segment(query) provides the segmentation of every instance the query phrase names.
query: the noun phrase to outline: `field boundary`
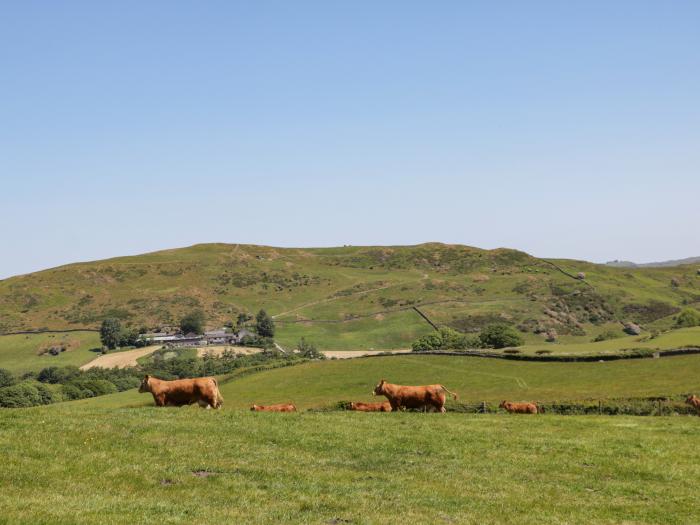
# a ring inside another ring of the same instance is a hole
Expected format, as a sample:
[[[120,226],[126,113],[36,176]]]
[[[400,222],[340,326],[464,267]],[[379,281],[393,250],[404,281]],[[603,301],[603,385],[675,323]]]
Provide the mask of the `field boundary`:
[[[30,330],[10,332],[0,333],[0,336],[21,335],[34,335],[50,333],[62,333],[85,332],[90,332],[99,333],[100,331],[99,329],[91,328],[76,328],[74,329],[57,329],[35,330]]]
[[[651,359],[657,357],[666,357],[686,355],[700,354],[700,347],[692,347],[688,348],[683,348],[663,350],[659,350],[643,349],[650,351],[647,353],[584,355],[579,356],[571,355],[561,356],[541,355],[508,354],[470,350],[460,352],[452,351],[435,351],[415,352],[401,354],[385,353],[359,356],[356,358],[361,358],[414,355],[434,355],[491,358],[499,359],[523,361],[544,362],[589,362],[610,361],[630,359]]]

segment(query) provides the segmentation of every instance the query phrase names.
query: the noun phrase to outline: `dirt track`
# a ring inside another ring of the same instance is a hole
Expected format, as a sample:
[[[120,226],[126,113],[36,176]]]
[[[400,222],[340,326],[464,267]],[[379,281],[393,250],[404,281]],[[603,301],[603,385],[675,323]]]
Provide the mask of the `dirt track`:
[[[105,354],[100,356],[79,368],[83,371],[94,367],[111,368],[115,367],[120,368],[137,365],[137,359],[150,354],[161,348],[161,346],[151,346],[137,349]]]

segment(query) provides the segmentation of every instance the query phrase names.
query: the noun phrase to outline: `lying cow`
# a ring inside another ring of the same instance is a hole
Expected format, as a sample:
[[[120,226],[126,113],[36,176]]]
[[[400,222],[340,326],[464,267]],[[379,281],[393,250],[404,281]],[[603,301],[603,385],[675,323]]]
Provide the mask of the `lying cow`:
[[[502,408],[511,413],[536,414],[540,412],[540,411],[536,403],[520,403],[508,402],[504,400],[500,403],[499,408]]]
[[[456,401],[457,395],[449,390],[444,386],[439,384],[422,386],[406,386],[388,383],[384,378],[376,385],[373,391],[373,395],[384,395],[388,400],[393,411],[403,408],[433,410],[443,413],[447,411],[444,407],[445,401],[445,392],[451,394]]]
[[[392,412],[392,405],[388,402],[373,403],[355,402],[351,402],[349,405],[349,410],[355,411],[372,412]]]
[[[691,395],[686,398],[686,403],[694,407],[696,410],[699,416],[700,416],[700,398],[695,395]]]
[[[223,398],[219,391],[217,379],[210,377],[183,379],[171,381],[161,380],[146,374],[139,388],[140,393],[150,392],[153,396],[156,406],[182,406],[197,403],[202,407],[209,408],[220,408],[223,403]]]
[[[296,412],[296,406],[293,404],[277,404],[264,406],[260,405],[253,404],[250,409],[252,411],[275,412]]]

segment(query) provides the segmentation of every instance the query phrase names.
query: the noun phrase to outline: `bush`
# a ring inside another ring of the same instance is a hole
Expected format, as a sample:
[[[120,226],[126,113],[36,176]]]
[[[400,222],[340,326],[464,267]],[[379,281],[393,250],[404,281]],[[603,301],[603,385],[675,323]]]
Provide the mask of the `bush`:
[[[25,382],[2,388],[0,388],[0,406],[8,408],[21,408],[35,406],[42,403],[42,399],[36,387],[32,383]]]
[[[448,350],[462,350],[470,348],[477,348],[481,346],[478,338],[468,336],[450,328],[443,327],[436,333],[429,334],[418,339],[412,345],[412,351],[418,352]]]
[[[45,384],[36,384],[36,388],[40,398],[40,404],[45,405],[54,403],[59,402],[63,400],[63,398],[59,392],[49,387]]]
[[[617,332],[610,330],[607,331],[602,333],[597,336],[593,339],[592,338],[592,342],[601,342],[603,341],[615,339],[621,337]]]
[[[38,374],[37,379],[39,382],[52,384],[65,383],[79,376],[81,373],[77,367],[73,366],[59,367],[53,366],[42,369]]]
[[[297,349],[298,353],[301,357],[312,359],[325,359],[325,355],[317,350],[315,344],[308,342],[303,336],[297,345]]]
[[[682,311],[676,318],[676,327],[689,327],[700,326],[700,312],[693,308],[687,308]]]
[[[524,344],[524,340],[520,334],[515,329],[508,325],[502,324],[494,324],[488,326],[480,333],[479,338],[482,346],[488,348],[494,348],[498,349],[508,347],[516,347]]]
[[[8,386],[12,386],[15,382],[15,379],[13,375],[9,370],[0,367],[0,388]]]

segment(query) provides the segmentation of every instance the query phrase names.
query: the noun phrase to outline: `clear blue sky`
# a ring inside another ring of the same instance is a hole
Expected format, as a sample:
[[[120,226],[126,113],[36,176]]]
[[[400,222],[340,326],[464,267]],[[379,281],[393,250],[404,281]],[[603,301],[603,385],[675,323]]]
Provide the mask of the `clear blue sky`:
[[[433,241],[519,248],[533,254],[603,261],[616,258],[644,261],[700,255],[700,1],[465,2],[373,1],[345,2],[14,1],[0,3],[0,227],[2,250],[0,278],[65,263],[214,241],[291,246],[321,246],[351,244],[408,244]]]

